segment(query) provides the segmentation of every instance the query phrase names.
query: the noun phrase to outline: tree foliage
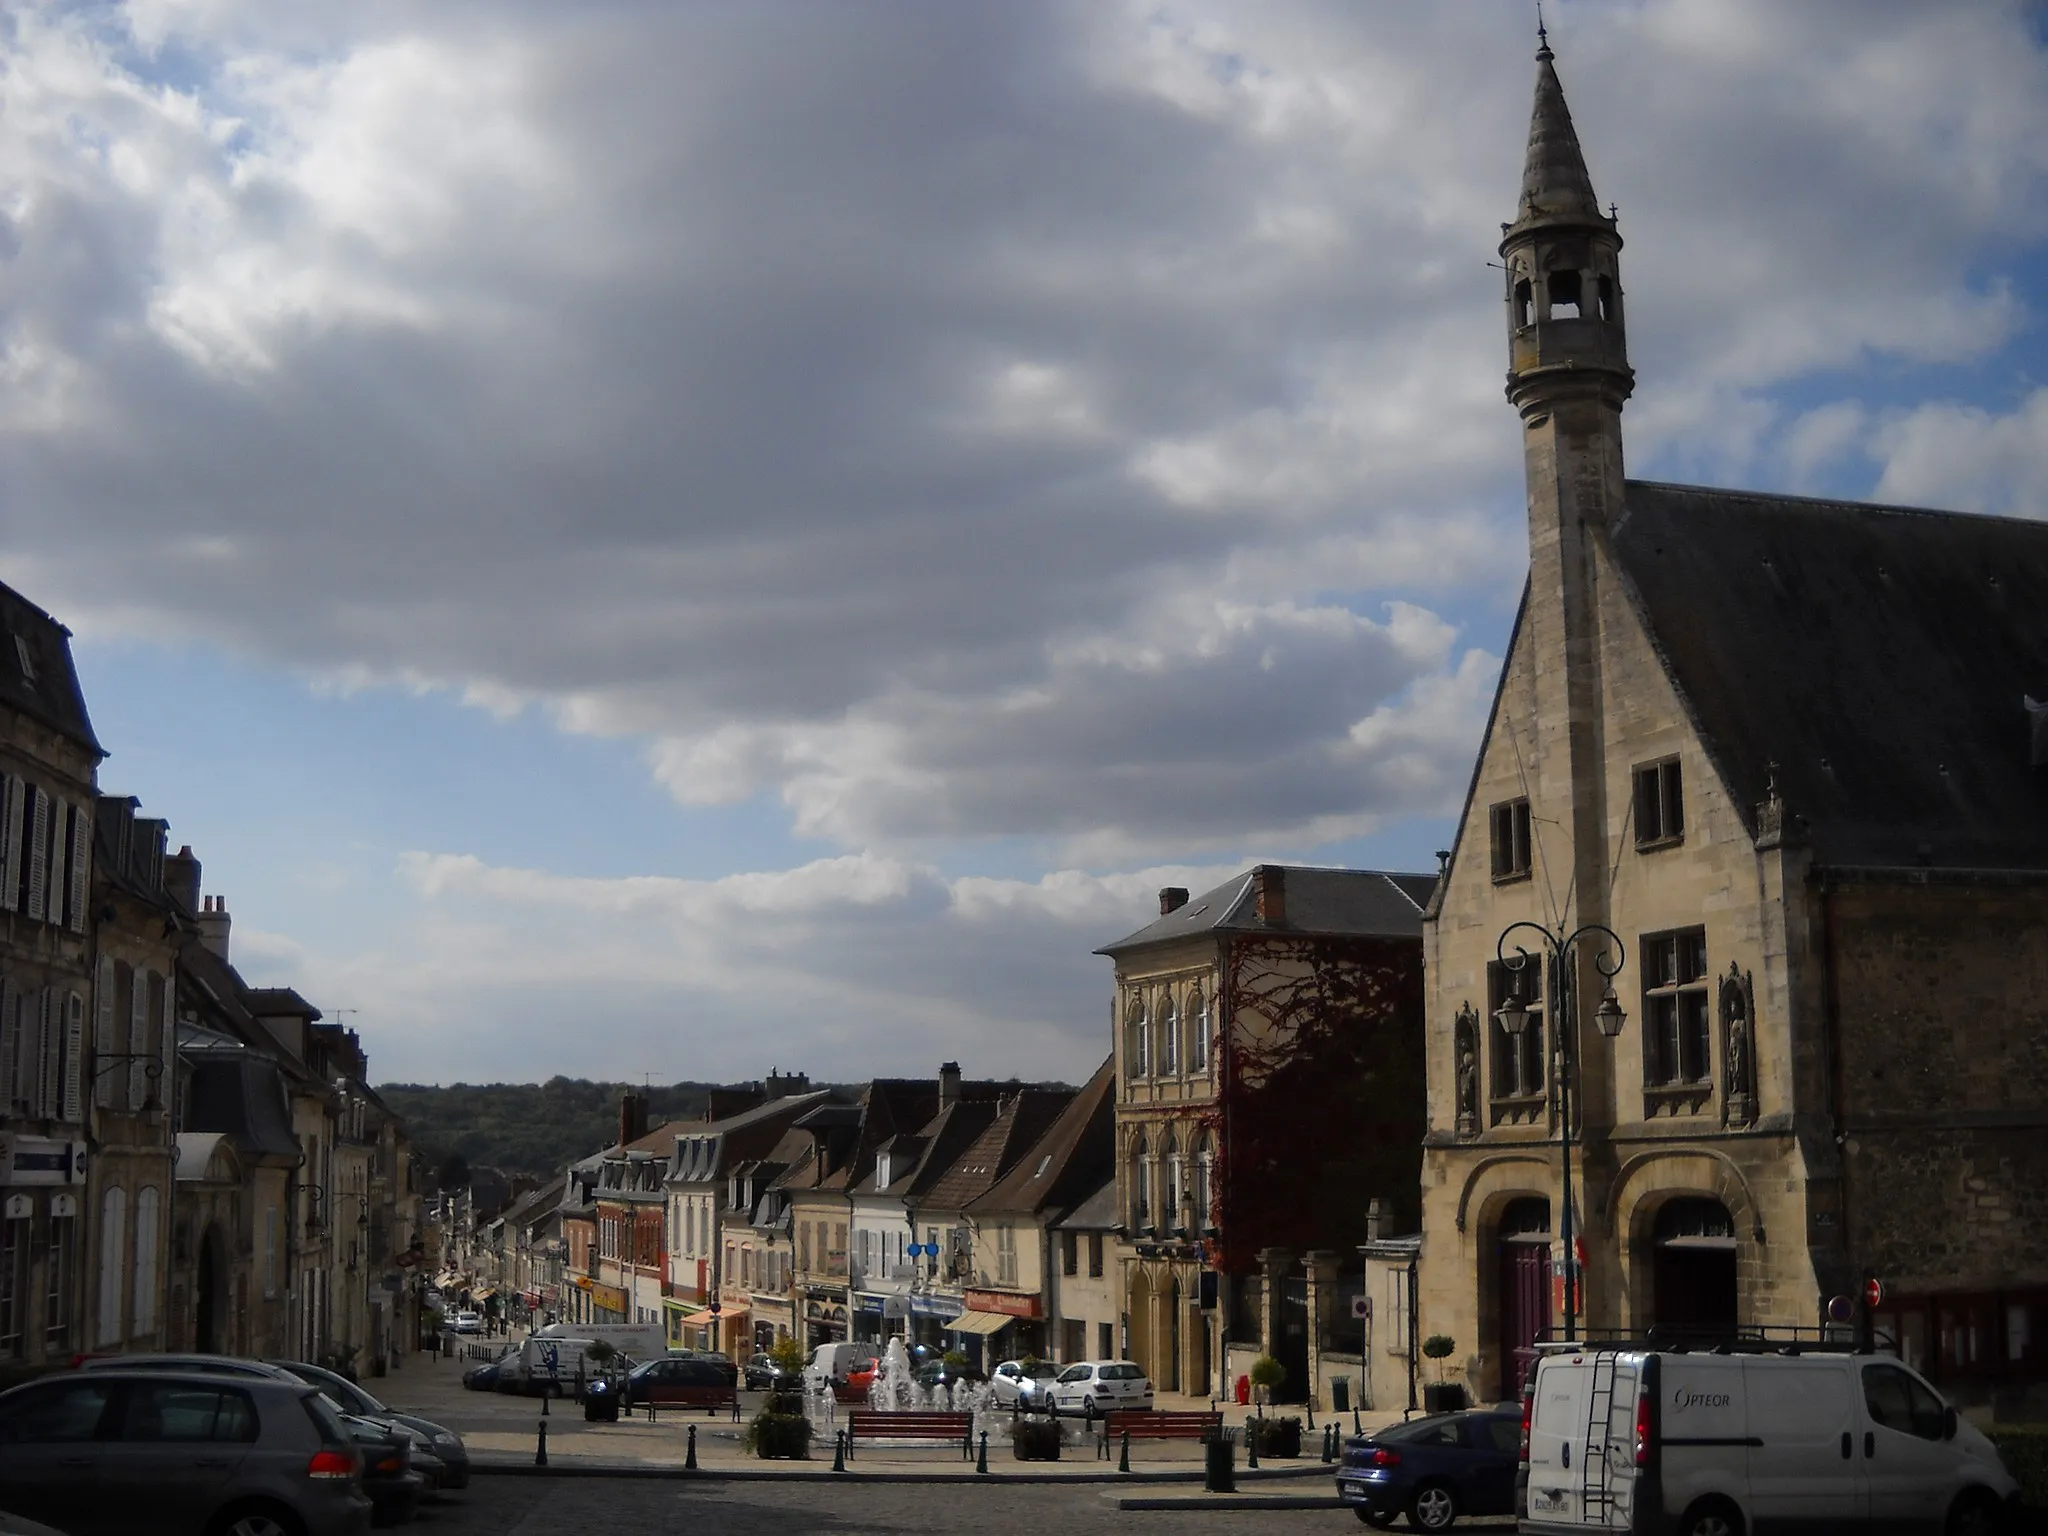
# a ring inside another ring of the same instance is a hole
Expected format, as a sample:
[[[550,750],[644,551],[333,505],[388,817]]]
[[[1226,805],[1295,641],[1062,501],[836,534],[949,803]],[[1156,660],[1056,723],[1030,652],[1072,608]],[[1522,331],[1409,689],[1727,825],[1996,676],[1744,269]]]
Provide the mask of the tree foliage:
[[[429,1167],[440,1170],[453,1163],[547,1176],[617,1140],[621,1094],[631,1090],[648,1098],[648,1125],[702,1116],[714,1084],[689,1082],[654,1087],[556,1077],[539,1084],[380,1085],[377,1091],[406,1124],[410,1137]]]

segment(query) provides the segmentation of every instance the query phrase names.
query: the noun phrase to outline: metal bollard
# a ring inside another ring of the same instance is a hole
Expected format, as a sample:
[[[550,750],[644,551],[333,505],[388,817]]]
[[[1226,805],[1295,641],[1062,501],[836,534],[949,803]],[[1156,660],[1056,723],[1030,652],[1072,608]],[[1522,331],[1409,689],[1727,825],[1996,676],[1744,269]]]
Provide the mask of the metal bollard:
[[[984,1430],[980,1436],[979,1449],[976,1470],[978,1474],[987,1474],[989,1470],[988,1463],[988,1433]]]
[[[1259,1466],[1257,1439],[1257,1419],[1247,1421],[1245,1431],[1247,1454],[1246,1466],[1248,1470],[1257,1470]]]
[[[1121,1435],[1118,1471],[1126,1474],[1130,1472],[1130,1432],[1126,1428]]]
[[[685,1469],[693,1471],[698,1470],[696,1442],[696,1428],[693,1424],[688,1431],[687,1447]]]
[[[542,1405],[541,1414],[542,1418],[550,1417],[550,1402],[552,1393],[544,1388],[542,1394]]]
[[[542,1467],[548,1466],[547,1436],[548,1426],[544,1419],[538,1422],[538,1438],[534,1465]]]
[[[835,1454],[832,1471],[836,1473],[845,1473],[845,1435],[842,1430],[834,1433]]]
[[[1314,1414],[1314,1406],[1312,1400],[1306,1404],[1306,1409],[1307,1421],[1306,1425],[1307,1429],[1312,1430],[1316,1429]]]
[[[1363,1433],[1362,1428],[1362,1422],[1360,1418],[1359,1410],[1355,1405],[1352,1411],[1353,1423],[1353,1434],[1358,1435]]]
[[[657,1415],[657,1406],[651,1397],[647,1404],[647,1420],[650,1424],[654,1424],[658,1422]]]

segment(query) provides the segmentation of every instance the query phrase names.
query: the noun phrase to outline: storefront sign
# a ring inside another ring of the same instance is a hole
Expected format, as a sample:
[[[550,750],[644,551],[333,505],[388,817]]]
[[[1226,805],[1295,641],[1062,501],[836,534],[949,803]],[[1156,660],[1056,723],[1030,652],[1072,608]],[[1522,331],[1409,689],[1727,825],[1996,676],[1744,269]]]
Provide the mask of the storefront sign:
[[[89,1161],[85,1143],[35,1137],[9,1135],[0,1138],[0,1183],[16,1186],[59,1185],[84,1182]]]
[[[626,1290],[596,1282],[592,1282],[587,1288],[593,1303],[598,1308],[624,1315],[630,1312],[630,1303]]]
[[[1035,1319],[1041,1317],[1041,1304],[1039,1295],[973,1289],[964,1292],[965,1310],[999,1314],[1024,1319]]]
[[[949,1318],[957,1316],[965,1309],[963,1302],[958,1298],[936,1295],[913,1295],[911,1299],[911,1311],[917,1315]]]

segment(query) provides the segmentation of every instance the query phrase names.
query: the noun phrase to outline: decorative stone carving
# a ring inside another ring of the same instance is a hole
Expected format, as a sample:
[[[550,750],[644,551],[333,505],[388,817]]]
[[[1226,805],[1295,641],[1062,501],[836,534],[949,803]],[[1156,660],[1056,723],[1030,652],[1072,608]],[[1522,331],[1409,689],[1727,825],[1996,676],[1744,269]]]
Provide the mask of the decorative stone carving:
[[[1731,962],[1728,973],[1719,984],[1719,1014],[1722,1037],[1724,1071],[1723,1122],[1732,1125],[1753,1124],[1757,1113],[1754,1062],[1755,1038],[1755,1015],[1753,977]]]
[[[1461,1139],[1477,1136],[1479,1125],[1479,1056],[1479,1017],[1468,999],[1462,1005],[1454,1020],[1454,1036],[1456,1059],[1456,1132]]]

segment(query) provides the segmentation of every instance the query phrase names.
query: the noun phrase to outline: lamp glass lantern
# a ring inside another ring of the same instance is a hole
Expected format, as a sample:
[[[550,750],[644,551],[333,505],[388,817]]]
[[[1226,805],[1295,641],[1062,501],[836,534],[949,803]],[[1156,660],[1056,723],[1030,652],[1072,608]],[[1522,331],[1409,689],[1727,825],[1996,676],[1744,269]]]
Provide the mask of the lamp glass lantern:
[[[1495,1018],[1506,1033],[1512,1037],[1520,1038],[1527,1031],[1531,1018],[1531,1011],[1528,1005],[1519,995],[1511,993],[1501,1008],[1496,1011]]]
[[[1610,986],[1606,990],[1595,1012],[1595,1023],[1601,1034],[1610,1040],[1618,1037],[1622,1031],[1626,1021],[1626,1014],[1619,1002],[1615,990]]]

